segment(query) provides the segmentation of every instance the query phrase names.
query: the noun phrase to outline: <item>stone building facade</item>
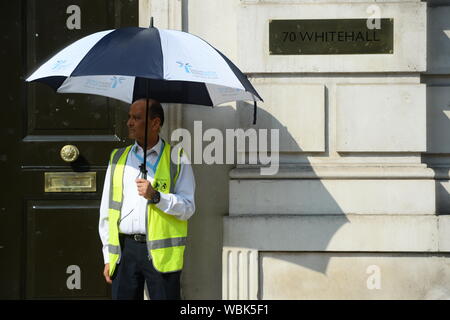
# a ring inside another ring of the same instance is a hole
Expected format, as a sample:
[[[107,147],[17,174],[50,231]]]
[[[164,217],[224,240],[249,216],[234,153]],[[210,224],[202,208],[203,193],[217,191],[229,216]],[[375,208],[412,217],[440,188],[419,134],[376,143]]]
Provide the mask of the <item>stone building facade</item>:
[[[150,15],[154,17],[156,27],[184,30],[200,36],[228,56],[249,78],[264,100],[259,106],[257,125],[251,125],[253,106],[245,103],[229,104],[211,109],[188,105],[167,107],[169,122],[166,135],[179,126],[193,131],[193,121],[202,121],[203,129],[217,128],[223,132],[230,128],[279,129],[280,169],[276,175],[261,176],[258,165],[194,165],[197,182],[197,212],[192,219],[183,282],[184,298],[230,299],[450,299],[450,169],[450,1],[403,1],[249,0],[141,0],[140,5],[140,25],[147,26]],[[374,15],[393,20],[393,50],[389,53],[274,55],[269,52],[269,24],[271,20],[308,19],[368,19]]]

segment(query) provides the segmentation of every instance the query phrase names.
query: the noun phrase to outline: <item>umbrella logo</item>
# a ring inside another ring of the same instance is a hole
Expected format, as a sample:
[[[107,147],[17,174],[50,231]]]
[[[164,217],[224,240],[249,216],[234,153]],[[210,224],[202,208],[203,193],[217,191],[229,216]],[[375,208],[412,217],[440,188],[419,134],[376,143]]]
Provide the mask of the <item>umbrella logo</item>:
[[[67,60],[58,60],[54,63],[54,67],[53,65],[52,70],[61,70],[67,68],[69,64],[68,65]]]
[[[110,79],[112,80],[111,88],[116,88],[119,84],[123,84],[122,83],[125,79],[124,77],[120,77],[114,76]]]
[[[126,77],[118,76],[114,76],[110,77],[109,76],[105,77],[96,77],[88,78],[83,86],[90,89],[105,91],[109,91],[111,89],[115,89],[119,87],[126,79]]]
[[[202,78],[213,79],[217,79],[218,77],[217,73],[213,71],[205,71],[193,68],[191,64],[178,61],[176,61],[176,62],[180,68],[184,68],[185,72],[195,77]]]
[[[183,66],[187,74],[188,73],[192,73],[190,69],[191,67],[192,66],[188,63],[185,63],[177,61],[176,63],[178,64],[180,68],[183,68]]]

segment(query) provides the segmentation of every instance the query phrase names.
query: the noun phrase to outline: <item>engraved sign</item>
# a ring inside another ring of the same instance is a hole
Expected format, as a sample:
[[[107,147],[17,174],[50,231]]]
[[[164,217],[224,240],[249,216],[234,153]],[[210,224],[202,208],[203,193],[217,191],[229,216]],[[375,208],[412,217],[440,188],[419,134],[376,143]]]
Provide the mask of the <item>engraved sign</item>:
[[[393,43],[394,22],[392,18],[381,18],[377,24],[378,28],[370,28],[371,24],[368,23],[368,19],[322,19],[300,20],[269,20],[269,45],[270,55],[295,55],[344,54],[393,54],[394,50]]]
[[[45,192],[96,192],[96,172],[84,172],[80,173],[76,172],[45,172]]]

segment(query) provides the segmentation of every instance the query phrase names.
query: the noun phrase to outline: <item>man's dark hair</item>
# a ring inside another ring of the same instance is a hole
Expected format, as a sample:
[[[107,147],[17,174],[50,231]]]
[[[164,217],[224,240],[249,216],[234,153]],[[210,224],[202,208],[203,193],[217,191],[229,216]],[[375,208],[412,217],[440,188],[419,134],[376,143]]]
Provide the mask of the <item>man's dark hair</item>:
[[[159,118],[160,120],[160,125],[162,128],[164,121],[164,111],[161,105],[158,101],[151,99],[149,99],[149,115],[150,119]]]

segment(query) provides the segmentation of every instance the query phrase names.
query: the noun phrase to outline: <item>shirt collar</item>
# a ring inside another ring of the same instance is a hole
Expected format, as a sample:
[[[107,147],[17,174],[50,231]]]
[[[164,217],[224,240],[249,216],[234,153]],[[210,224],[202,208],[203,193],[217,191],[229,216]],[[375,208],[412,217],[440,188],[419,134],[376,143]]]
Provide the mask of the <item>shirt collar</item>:
[[[159,136],[158,141],[152,148],[147,150],[147,158],[152,152],[156,152],[157,156],[159,156],[160,151],[161,153],[161,148],[162,140]],[[143,149],[135,140],[135,142],[132,149],[133,151],[142,156],[143,156]]]

